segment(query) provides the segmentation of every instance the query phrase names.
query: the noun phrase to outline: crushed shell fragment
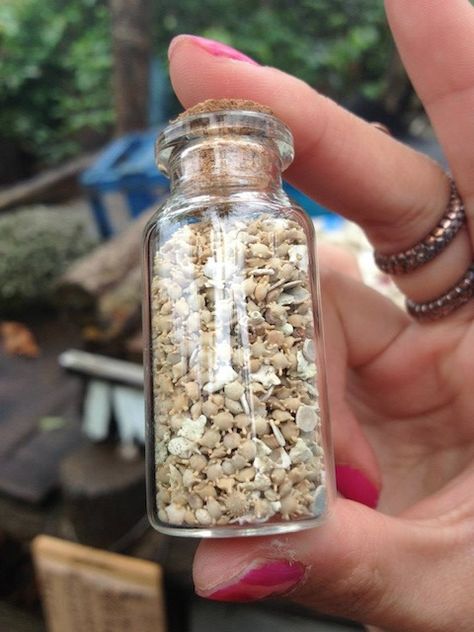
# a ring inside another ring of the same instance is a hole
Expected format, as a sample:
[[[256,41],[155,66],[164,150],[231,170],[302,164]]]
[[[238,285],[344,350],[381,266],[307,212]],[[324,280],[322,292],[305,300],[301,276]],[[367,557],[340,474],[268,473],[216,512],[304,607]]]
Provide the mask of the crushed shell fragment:
[[[315,429],[317,425],[319,417],[318,412],[315,407],[303,404],[298,409],[296,413],[296,424],[301,431],[305,432],[309,432]]]

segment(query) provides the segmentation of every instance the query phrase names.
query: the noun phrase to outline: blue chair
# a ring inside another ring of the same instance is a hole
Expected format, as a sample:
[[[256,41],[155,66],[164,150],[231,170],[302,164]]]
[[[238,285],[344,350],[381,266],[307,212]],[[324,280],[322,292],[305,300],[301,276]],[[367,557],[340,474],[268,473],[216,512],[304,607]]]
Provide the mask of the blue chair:
[[[93,165],[82,174],[81,183],[88,196],[100,235],[104,238],[108,238],[115,232],[106,199],[108,193],[120,193],[125,197],[131,220],[137,217],[142,211],[159,202],[162,197],[166,195],[169,189],[168,179],[157,170],[154,160],[154,143],[159,130],[154,128],[143,132],[131,133],[111,142],[102,152]]]

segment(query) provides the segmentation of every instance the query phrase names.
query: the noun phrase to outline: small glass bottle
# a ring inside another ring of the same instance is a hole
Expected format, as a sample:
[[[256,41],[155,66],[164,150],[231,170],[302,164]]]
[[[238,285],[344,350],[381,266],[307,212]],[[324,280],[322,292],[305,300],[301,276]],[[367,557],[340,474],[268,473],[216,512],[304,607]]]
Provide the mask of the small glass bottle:
[[[291,131],[264,107],[249,101],[213,99],[188,110],[162,132],[157,143],[158,167],[170,177],[172,193],[146,227],[144,243],[144,328],[147,401],[147,461],[149,517],[154,527],[167,534],[206,537],[218,537],[280,533],[316,526],[325,516],[333,490],[332,458],[329,443],[318,277],[316,269],[313,222],[290,201],[282,189],[281,173],[294,159]]]

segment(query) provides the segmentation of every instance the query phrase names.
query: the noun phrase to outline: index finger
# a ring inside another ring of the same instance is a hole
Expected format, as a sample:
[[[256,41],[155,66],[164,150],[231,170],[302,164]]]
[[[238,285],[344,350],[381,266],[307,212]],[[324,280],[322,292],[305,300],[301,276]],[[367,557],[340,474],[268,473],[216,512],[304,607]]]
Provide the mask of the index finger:
[[[314,90],[304,82],[274,68],[261,66],[207,54],[197,38],[184,35],[174,39],[170,47],[170,71],[173,87],[185,107],[209,98],[244,97],[267,105],[292,129],[295,145],[295,161],[286,174],[299,188],[328,207],[362,224],[378,243],[378,247],[405,248],[407,239],[412,240],[414,230],[428,232],[433,226],[430,207],[434,203],[442,213],[447,184],[439,166],[424,156],[389,137]]]
[[[289,126],[294,135],[296,159],[287,176],[301,189],[328,207],[359,223],[378,250],[388,253],[404,250],[425,237],[444,213],[449,195],[449,181],[439,166],[427,157],[394,140],[318,93],[303,82],[276,69],[237,60],[238,52],[229,58],[228,49],[221,47],[221,53],[216,52],[220,44],[206,45],[201,39],[183,35],[174,39],[170,48],[170,73],[174,88],[182,103],[187,107],[209,98],[238,98],[251,99],[267,105]],[[455,238],[453,245],[426,266],[429,272],[424,269],[396,280],[402,290],[415,301],[430,300],[455,284],[470,264],[471,250],[467,231],[463,230]]]

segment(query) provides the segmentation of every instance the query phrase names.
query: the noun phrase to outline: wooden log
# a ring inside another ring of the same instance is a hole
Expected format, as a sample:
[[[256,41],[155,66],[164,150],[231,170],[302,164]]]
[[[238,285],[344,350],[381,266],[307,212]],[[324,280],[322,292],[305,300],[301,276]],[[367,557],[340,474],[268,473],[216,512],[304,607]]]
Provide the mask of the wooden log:
[[[112,340],[127,335],[136,330],[141,321],[141,307],[142,295],[141,278],[142,274],[140,265],[132,269],[120,283],[98,299],[97,314],[101,332],[101,337],[103,341]]]
[[[90,165],[96,156],[94,152],[74,159],[62,165],[14,185],[0,190],[0,212],[12,207],[37,202],[49,202],[58,201],[58,197],[61,198],[60,192],[65,189],[69,192],[68,197],[77,192],[78,187],[76,181],[79,174]]]
[[[128,277],[126,285],[128,293],[132,292],[133,280],[138,278],[141,255],[141,244],[143,229],[154,211],[149,211],[144,213],[121,234],[100,246],[77,262],[62,276],[57,285],[56,297],[59,305],[69,311],[73,312],[74,317],[84,322],[95,320],[98,312],[98,301],[108,292],[115,292],[118,285]]]
[[[79,541],[93,546],[108,547],[120,539],[139,522],[146,512],[145,501],[145,470],[143,457],[130,461],[120,458],[116,444],[88,444],[62,462],[60,475],[65,507],[65,515],[72,532]]]
[[[53,495],[48,501],[40,505],[32,505],[23,501],[20,501],[6,495],[0,494],[0,529],[12,539],[17,542],[28,542],[37,535],[47,532],[47,533],[61,535],[62,533],[61,515],[62,507],[61,501],[58,497]],[[3,630],[0,624],[0,630]]]
[[[111,344],[120,343],[129,335],[136,331],[141,323],[141,267],[137,266],[128,273],[121,281],[102,296],[98,297],[93,309],[87,314],[82,314],[83,322],[87,325],[83,329],[83,337],[86,343],[90,343],[94,349],[106,348],[112,350]],[[118,349],[115,353],[119,353]]]

